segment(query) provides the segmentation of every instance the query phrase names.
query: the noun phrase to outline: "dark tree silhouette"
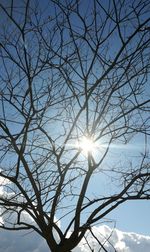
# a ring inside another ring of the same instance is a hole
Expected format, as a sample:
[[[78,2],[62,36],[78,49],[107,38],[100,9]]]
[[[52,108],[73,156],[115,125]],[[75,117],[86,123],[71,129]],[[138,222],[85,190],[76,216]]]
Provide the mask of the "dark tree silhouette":
[[[52,252],[68,252],[73,250],[85,236],[87,231],[92,233],[92,227],[125,201],[140,199],[150,199],[150,172],[148,146],[147,142],[150,132],[150,92],[149,81],[150,59],[150,2],[146,0],[111,0],[102,1],[98,0],[89,1],[83,0],[52,0],[40,1],[34,0],[16,1],[10,0],[0,2],[1,19],[0,24],[0,101],[1,105],[0,110],[0,180],[2,188],[0,194],[1,218],[1,228],[11,230],[25,230],[32,229],[44,238]],[[130,142],[134,143],[133,149],[139,138],[142,142],[139,156],[127,158],[126,148],[122,154],[119,149],[120,145],[127,146]],[[112,183],[111,190],[103,190],[103,179],[106,185]],[[95,177],[99,179],[99,185],[91,187]],[[117,155],[115,161],[112,153],[115,145]],[[99,242],[100,247],[104,245]],[[24,216],[28,216],[27,220]]]

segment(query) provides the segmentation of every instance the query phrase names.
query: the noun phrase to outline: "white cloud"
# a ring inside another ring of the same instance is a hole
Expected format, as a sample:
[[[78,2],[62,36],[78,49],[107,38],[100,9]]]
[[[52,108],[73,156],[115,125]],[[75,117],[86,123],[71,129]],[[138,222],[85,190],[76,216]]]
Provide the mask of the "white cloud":
[[[150,236],[146,236],[134,233],[128,232],[124,232],[117,229],[112,230],[111,228],[105,225],[99,226],[92,227],[92,231],[97,238],[97,240],[93,238],[90,232],[87,234],[87,238],[89,246],[88,246],[86,241],[83,239],[77,248],[74,249],[73,252],[91,252],[91,249],[94,249],[94,252],[101,251],[99,252],[104,252],[104,250],[100,248],[99,242],[104,245],[105,249],[111,252],[142,252],[140,251],[149,252],[150,250]],[[44,239],[42,238],[34,232],[30,232],[18,231],[6,231],[0,230],[0,252],[12,252],[16,251],[16,252],[20,251],[24,252],[28,251],[33,252],[49,252],[49,249]],[[4,196],[8,197],[12,194],[8,194],[4,189],[4,186],[8,184],[9,181],[0,177],[0,196]],[[34,223],[30,216],[26,213],[22,211],[22,217],[21,215],[22,220],[28,223]],[[11,221],[15,220],[15,215],[11,215]],[[2,217],[0,217],[0,222],[3,223]],[[59,227],[62,224],[58,221]],[[57,222],[57,219],[54,220]],[[89,245],[91,248],[90,250]]]
[[[131,233],[123,232],[117,229],[112,230],[107,226],[103,225],[98,227],[93,227],[93,231],[96,236],[100,242],[105,243],[105,248],[110,252],[115,252],[115,248],[117,252],[139,252],[143,251],[145,252],[149,252],[150,244],[150,237],[148,236],[140,235],[135,233]],[[1,231],[0,240],[0,252],[12,252],[16,251],[27,252],[27,251],[34,252],[49,252],[49,249],[44,239],[40,238],[35,232],[31,232],[26,234],[22,231],[17,232],[5,231]],[[92,252],[87,245],[86,246],[84,239],[77,248],[72,251],[75,252]],[[88,233],[88,241],[90,245],[94,250],[94,252],[98,252],[99,248],[98,242],[92,238],[92,236]],[[107,238],[111,235],[108,242],[106,242]],[[105,252],[102,248],[100,252]]]
[[[27,251],[34,252],[49,252],[49,250],[45,241],[45,240],[40,237],[36,232],[32,231],[16,231],[0,230],[0,252],[4,252],[2,251],[9,252],[15,252],[13,251],[20,252],[18,251],[27,252]],[[33,223],[33,221],[29,215],[27,213],[23,212],[21,217],[22,221],[26,222],[27,223]],[[5,218],[9,218],[9,219],[12,223],[15,222],[15,214],[11,214],[10,218],[7,214],[6,214]],[[3,221],[3,220],[0,216],[0,221],[4,222]]]
[[[149,252],[150,244],[150,236],[146,236],[134,233],[127,232],[123,232],[117,229],[112,230],[111,228],[105,225],[102,226],[96,227],[95,228],[94,226],[92,230],[99,241],[104,245],[106,250],[110,252],[116,252],[114,251],[121,252],[140,252],[144,250],[144,252]],[[94,251],[99,251],[100,246],[97,241],[93,238],[90,232],[87,236],[87,241],[88,239],[89,244]],[[91,251],[84,240],[80,243],[80,251],[83,252],[91,252]],[[103,248],[102,250],[101,248],[100,252],[104,252]],[[76,252],[76,250],[73,251]]]
[[[25,252],[29,251],[32,252],[49,252],[46,242],[41,238],[33,232],[31,233],[28,232],[28,234],[22,231],[23,232],[19,231],[1,231],[0,240],[0,252],[20,252],[18,251]]]

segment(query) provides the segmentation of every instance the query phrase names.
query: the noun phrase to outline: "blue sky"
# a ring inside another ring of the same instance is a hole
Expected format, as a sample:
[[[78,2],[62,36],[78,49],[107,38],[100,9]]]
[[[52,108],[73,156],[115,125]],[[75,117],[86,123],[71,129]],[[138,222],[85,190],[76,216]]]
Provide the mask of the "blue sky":
[[[125,204],[123,204],[120,206],[110,214],[108,216],[116,221],[116,227],[121,230],[124,231],[129,232],[133,232],[141,234],[150,236],[150,220],[149,216],[150,208],[150,202],[148,201],[134,201],[130,202],[126,202]]]
[[[126,252],[135,252],[140,251],[145,247],[145,252],[149,252],[150,239],[150,221],[148,217],[150,210],[150,201],[139,201],[135,202],[127,202],[120,206],[108,215],[105,217],[109,220],[112,220],[113,222],[110,226],[115,226],[116,228],[112,237],[112,243],[114,243],[119,252],[123,251]],[[92,196],[93,195],[111,195],[111,193],[118,190],[115,180],[111,178],[107,178],[105,171],[109,166],[115,164],[120,165],[119,160],[121,159],[123,168],[128,169],[128,164],[131,159],[133,165],[137,165],[139,161],[137,157],[141,151],[143,151],[143,140],[139,135],[128,145],[122,145],[118,143],[112,145],[110,152],[111,153],[106,159],[98,174],[93,177],[88,191],[88,195]],[[0,248],[0,252],[4,251],[9,252],[20,251],[25,252],[30,250],[32,252],[47,252],[47,247],[44,241],[36,235],[34,233],[30,233],[27,235],[19,231],[18,233],[11,233],[7,231],[1,231],[0,242],[1,246]],[[125,102],[119,103],[120,95],[123,100],[126,93],[128,94],[128,88],[130,89],[130,86],[121,90],[121,91],[115,94],[116,100],[112,97],[108,106],[108,114],[103,114],[100,122],[98,125],[96,134],[98,135],[105,126],[109,120],[113,120],[113,112],[118,113],[118,119],[121,111],[121,107],[117,107],[117,104],[122,104],[122,106],[128,107],[132,106],[132,101],[134,101],[134,94],[130,95],[130,91],[129,92],[129,99],[125,99]],[[52,133],[52,137],[55,138],[60,132],[62,129],[62,138],[59,139],[65,139],[65,133],[68,131],[74,117],[74,111],[76,114],[76,108],[72,102],[70,111],[69,111],[66,101],[64,112],[67,116],[62,117],[58,118],[58,127],[54,118],[55,125],[53,122],[53,118],[48,124],[47,129],[49,129],[48,134]],[[92,110],[94,106],[99,105],[95,114],[95,118],[98,118],[100,113],[103,109],[103,94],[108,95],[105,91],[106,87],[110,90],[110,83],[104,80],[103,79],[102,92],[96,90],[96,98],[101,100],[102,103],[95,103],[94,98],[91,99],[91,104],[89,116],[91,116],[91,124],[92,126],[94,116]],[[111,53],[110,56],[106,49],[106,58],[110,63],[112,59],[113,60],[115,52],[119,47],[121,43],[117,41],[118,37],[112,37],[112,42],[111,39],[108,47]],[[95,82],[95,74],[98,74],[96,78],[100,76],[103,69],[99,70],[100,62],[98,59],[95,67],[91,73],[91,77],[89,77],[89,90],[92,85],[93,79]],[[21,84],[17,92],[23,94],[21,99],[24,99],[22,108],[18,101],[18,106],[20,106],[22,110],[26,99],[28,95],[28,91],[27,86],[24,82],[20,81]],[[101,240],[100,233],[101,232],[107,236],[108,236],[111,231],[109,226],[99,226],[99,223],[98,226],[94,226],[95,231]],[[79,136],[86,129],[85,122],[86,115],[84,113],[77,126],[79,128]],[[86,54],[87,60],[89,57],[89,62],[84,65],[84,70],[88,68],[88,64],[91,60],[92,50],[91,51],[86,48],[82,47],[84,57]],[[73,77],[72,77],[79,93],[84,92],[84,88],[81,84],[78,89],[78,82],[77,78],[79,78],[75,70]],[[78,252],[87,252],[90,250],[84,246],[84,241],[82,241],[80,245],[73,251]],[[5,109],[6,113],[4,113],[6,117],[11,118],[10,113],[14,120],[13,110],[11,110],[11,105],[8,110],[6,104]],[[60,111],[62,106],[61,102],[56,109],[52,109],[49,114],[47,112],[46,116],[54,116],[54,112]],[[19,127],[12,127],[12,122],[7,122],[11,132],[19,132]],[[64,159],[62,161],[63,167],[65,166],[67,161],[70,157],[70,155],[75,155],[70,152],[66,156],[64,153]],[[30,50],[35,47],[33,41],[29,39],[29,43],[33,46],[31,47],[26,44],[24,44],[25,49]],[[100,156],[105,149],[105,145],[103,141],[105,140],[105,135],[99,149]],[[115,123],[110,126],[119,128],[122,122],[125,123],[123,119],[115,124]],[[35,97],[36,95],[37,97],[38,89],[36,84],[39,83],[41,75],[38,80],[35,80],[34,84],[34,88],[37,88]],[[42,108],[43,103],[46,102],[46,98],[42,98],[38,106]],[[73,112],[71,120],[67,118],[68,115],[73,107]],[[139,119],[139,114],[136,118],[136,116],[131,119],[131,127],[134,120]],[[5,158],[7,159],[4,164],[5,165],[11,163],[10,159]],[[145,97],[148,96],[149,90],[149,86],[145,93]],[[11,99],[16,98],[11,94],[9,94],[9,88],[8,91],[8,97],[11,96]],[[42,5],[47,4],[47,0],[43,0]],[[42,135],[38,138],[37,143],[41,141]],[[91,243],[93,242],[89,234],[88,237]],[[12,159],[15,163],[14,153],[13,152]],[[81,105],[83,101],[86,96],[81,98]],[[54,60],[54,64],[58,63],[58,59]],[[115,69],[111,76],[111,77],[116,74]],[[111,138],[111,129],[108,127],[110,131],[109,137]],[[68,145],[66,148],[70,149],[73,147]],[[63,227],[64,223],[60,221],[60,225]],[[135,41],[131,44],[131,49],[134,45]],[[82,71],[79,66],[76,70],[80,70],[81,73]],[[47,79],[47,70],[44,78]],[[54,71],[58,74],[57,67]],[[16,117],[17,124],[19,124],[18,118]],[[107,245],[111,252],[110,244]],[[65,81],[61,83],[63,88]],[[119,68],[118,72],[124,71]],[[58,90],[58,85],[60,89],[60,87],[57,82],[57,92]],[[3,114],[3,109],[0,109],[1,113]],[[115,133],[119,135],[118,129]],[[75,132],[75,136],[77,137],[78,133]],[[81,157],[80,164],[82,159],[84,160],[84,157]],[[71,171],[68,172],[71,178]],[[96,243],[95,243],[96,250],[98,248]],[[45,16],[49,14],[45,11]],[[4,71],[5,67],[3,66],[2,72]],[[17,77],[14,77],[14,82],[15,82]],[[129,28],[133,29],[132,24],[129,24],[132,26]],[[56,144],[60,144],[59,143],[56,139]],[[50,81],[48,79],[47,81],[45,85]],[[78,180],[75,184],[75,187],[78,183]],[[66,121],[62,122],[65,117]],[[56,219],[57,218],[61,217],[56,215]],[[130,35],[129,29],[127,32]],[[58,99],[59,93],[56,96]],[[36,153],[41,153],[40,150]],[[103,49],[105,52],[105,45]],[[87,164],[87,157],[85,162]],[[69,205],[70,201],[66,203]],[[112,47],[110,49],[110,43]],[[35,63],[33,62],[33,68]],[[108,75],[108,81],[110,76]],[[114,81],[117,79],[114,77]],[[41,82],[41,86],[44,84]],[[79,103],[77,109],[79,109]],[[61,210],[59,214],[62,214]],[[147,234],[149,237],[145,237]],[[57,35],[55,39],[57,40]],[[14,87],[13,91],[16,89]],[[59,127],[59,122],[61,126]],[[106,225],[108,224],[106,220]],[[108,30],[109,24],[107,28]],[[19,119],[21,120],[21,116]],[[49,148],[47,152],[48,154]],[[107,128],[106,133],[107,135]],[[57,48],[57,42],[56,45]],[[61,148],[61,142],[60,145]],[[109,176],[109,170],[108,173]]]

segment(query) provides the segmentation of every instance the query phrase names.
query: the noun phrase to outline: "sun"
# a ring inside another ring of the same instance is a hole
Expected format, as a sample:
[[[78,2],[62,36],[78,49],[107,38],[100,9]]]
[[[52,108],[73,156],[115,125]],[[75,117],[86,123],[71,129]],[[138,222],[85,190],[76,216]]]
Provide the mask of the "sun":
[[[82,151],[81,152],[86,155],[91,154],[93,154],[96,150],[97,146],[95,142],[94,143],[93,139],[87,137],[83,137],[79,140],[78,144],[78,148]]]

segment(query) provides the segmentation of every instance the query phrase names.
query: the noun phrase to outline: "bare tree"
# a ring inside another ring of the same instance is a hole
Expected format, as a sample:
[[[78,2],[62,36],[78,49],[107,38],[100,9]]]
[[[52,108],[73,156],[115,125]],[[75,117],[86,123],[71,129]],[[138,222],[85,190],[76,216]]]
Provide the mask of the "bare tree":
[[[125,201],[140,199],[150,199],[150,172],[148,146],[147,142],[150,132],[150,92],[149,81],[150,59],[150,2],[146,0],[112,0],[103,1],[99,0],[88,1],[84,0],[55,0],[39,1],[33,0],[17,1],[1,1],[0,6],[1,19],[0,24],[0,101],[1,105],[0,112],[0,179],[2,188],[0,195],[1,217],[1,228],[11,230],[34,230],[45,239],[51,252],[69,252],[76,247],[88,231],[109,213]],[[113,147],[126,146],[132,141],[135,146],[138,139],[143,142],[139,155],[126,161],[125,150],[123,154],[117,149],[118,154],[115,161],[112,154]],[[107,185],[112,182],[112,190],[104,191],[101,185],[103,179]],[[99,186],[91,188],[95,176],[100,179]],[[30,221],[24,220],[24,215],[30,216]]]

